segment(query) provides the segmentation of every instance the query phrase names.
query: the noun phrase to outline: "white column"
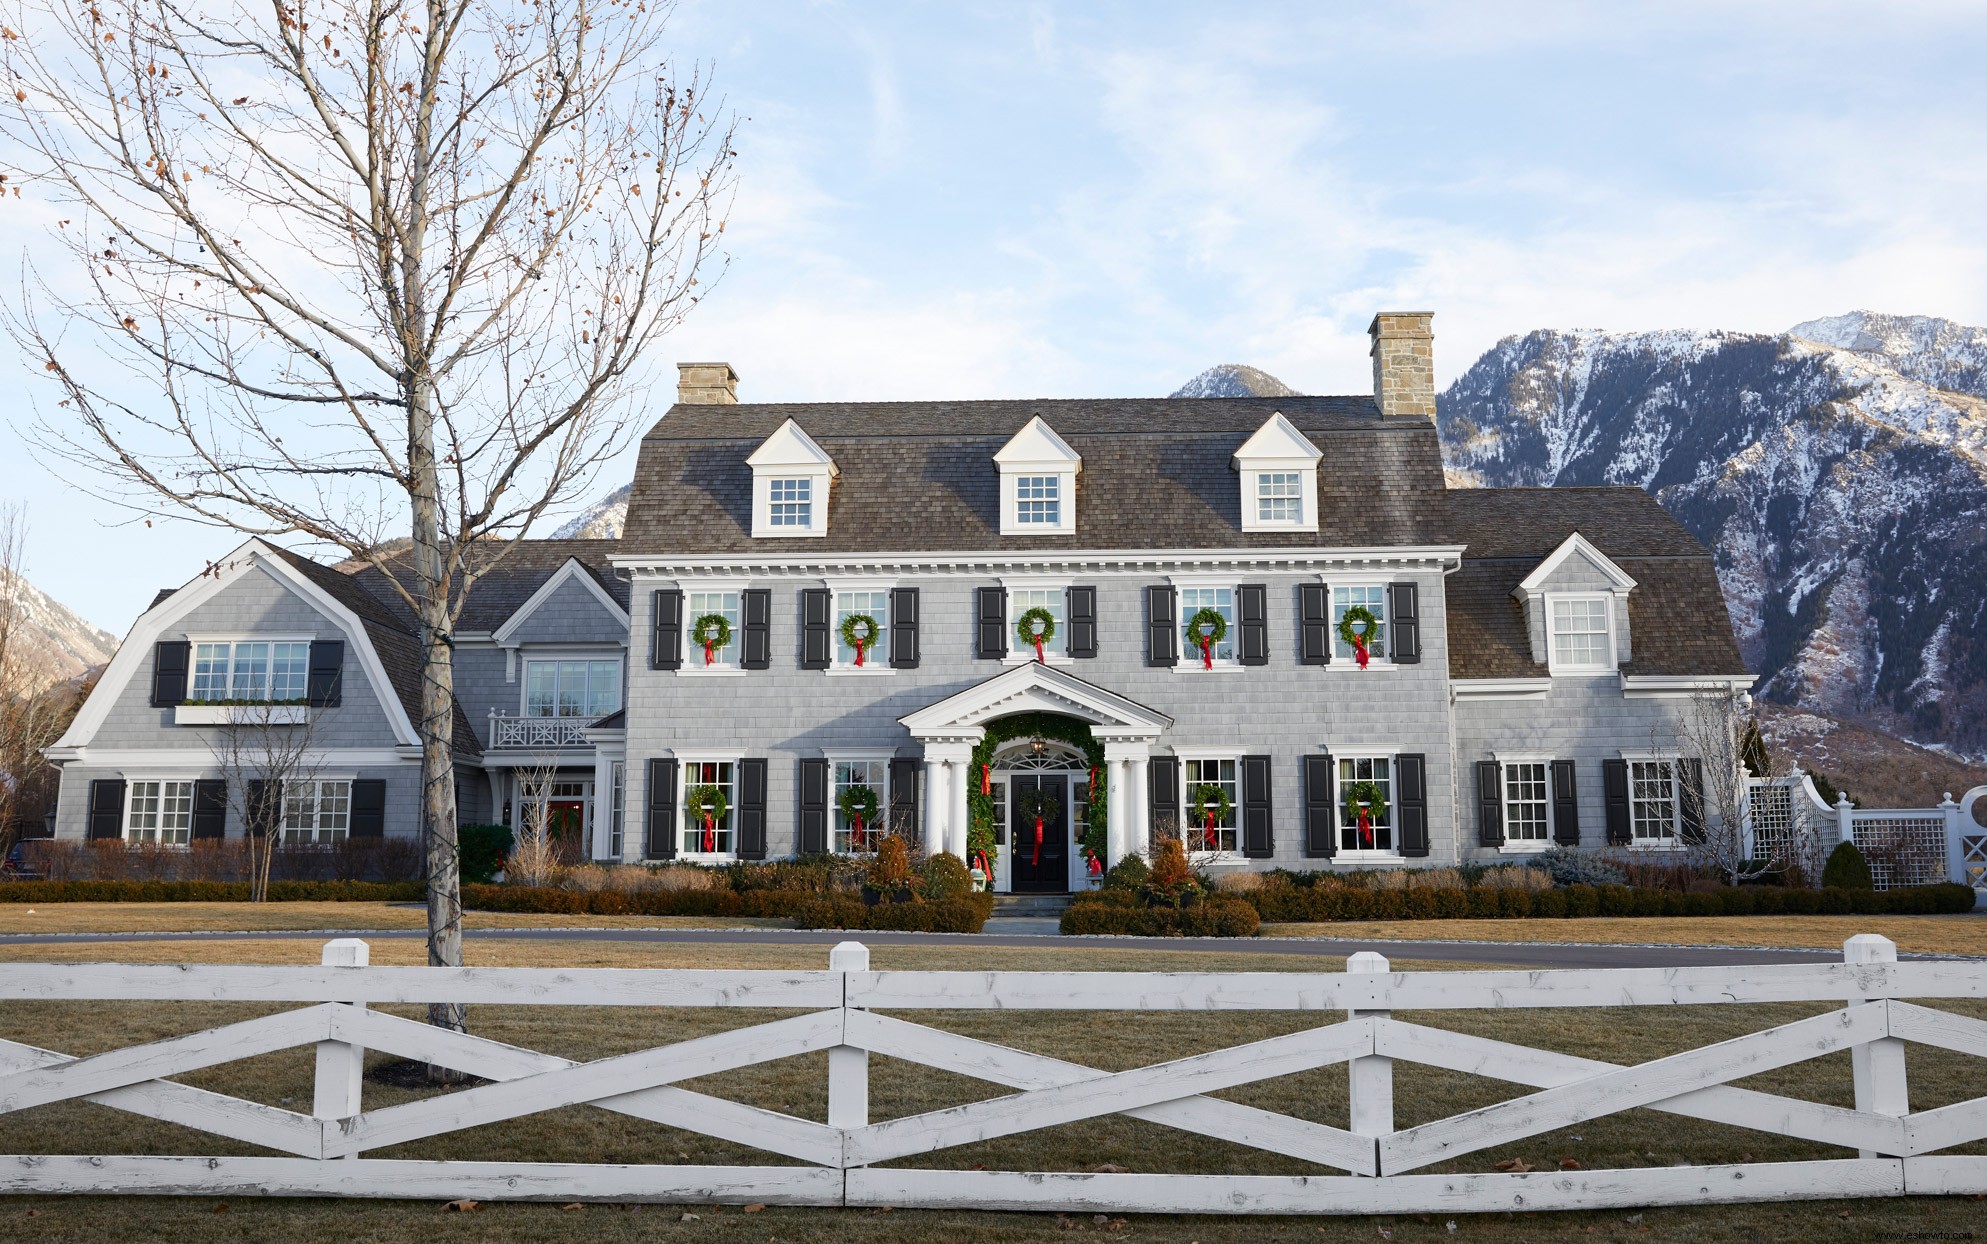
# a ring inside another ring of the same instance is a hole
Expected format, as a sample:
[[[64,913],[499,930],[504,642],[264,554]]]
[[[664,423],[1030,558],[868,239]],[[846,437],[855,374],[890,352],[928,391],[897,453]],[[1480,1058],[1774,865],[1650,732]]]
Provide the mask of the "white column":
[[[925,759],[925,809],[924,840],[928,850],[936,852],[949,851],[949,823],[948,766],[927,751]]]
[[[970,820],[968,799],[970,788],[968,784],[971,779],[969,758],[950,761],[952,813],[948,836],[948,851],[962,858],[966,857],[968,850]]]
[[[607,749],[596,746],[595,755],[592,799],[590,803],[592,817],[591,836],[591,857],[596,860],[607,859],[609,849],[614,792],[613,792],[612,769],[617,758]]]
[[[1107,757],[1107,826],[1106,867],[1114,867],[1126,854],[1126,827],[1129,822],[1128,795],[1124,775],[1126,767],[1122,759]]]
[[[1131,797],[1129,801],[1131,817],[1127,823],[1127,851],[1142,854],[1149,854],[1150,809],[1149,804],[1149,756],[1143,748],[1127,759],[1127,790]]]

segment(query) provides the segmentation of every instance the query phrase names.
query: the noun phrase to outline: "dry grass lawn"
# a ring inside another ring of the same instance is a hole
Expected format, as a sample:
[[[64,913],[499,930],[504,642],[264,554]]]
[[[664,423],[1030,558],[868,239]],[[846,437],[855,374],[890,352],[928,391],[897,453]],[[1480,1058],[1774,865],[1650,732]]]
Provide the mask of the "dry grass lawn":
[[[235,1200],[220,1214],[212,1200],[84,1198],[0,1199],[0,1240],[86,1239],[364,1241],[700,1239],[869,1242],[1034,1240],[1077,1230],[1179,1244],[1191,1241],[1355,1238],[1414,1240],[1830,1240],[1978,1230],[1987,1204],[1961,1198],[1459,1218],[1402,1216],[1377,1220],[1132,1218],[1118,1227],[1045,1215],[771,1209],[749,1215],[736,1208],[495,1205],[476,1215],[443,1214],[438,1204]],[[906,1019],[1116,1070],[1307,1027],[1332,1018],[1292,1013],[920,1012]],[[1646,1060],[1821,1011],[1817,1005],[1420,1013],[1403,1018],[1611,1061]],[[1462,1158],[1432,1171],[1486,1171],[1510,1156],[1545,1169],[1570,1156],[1591,1169],[1839,1156],[1825,1146],[1637,1110]],[[1085,1170],[1110,1162],[1135,1171],[1301,1173],[1305,1164],[1125,1118],[1107,1118],[950,1150],[918,1160],[928,1166]],[[381,1150],[377,1157],[586,1162],[767,1161],[750,1149],[578,1107]],[[471,1009],[471,1027],[480,1034],[584,1060],[775,1019],[779,1012],[516,1007]],[[1014,949],[964,943],[948,947],[876,946],[872,962],[886,968],[1336,971],[1341,961],[1223,952],[1158,951],[1065,943]],[[245,1018],[272,1008],[234,1004],[0,1002],[0,1035],[83,1055]],[[78,1102],[0,1115],[0,1153],[247,1153],[248,1147]],[[470,961],[490,965],[784,968],[825,966],[826,948],[474,940]],[[247,941],[0,948],[0,960],[317,962],[313,941]],[[819,1120],[825,1117],[825,1055],[810,1055],[691,1083],[689,1087]],[[872,1118],[894,1117],[995,1095],[997,1087],[880,1057],[872,1061]],[[1397,1118],[1403,1127],[1512,1097],[1520,1090],[1489,1079],[1396,1064]],[[205,1088],[296,1108],[310,1101],[311,1054],[297,1049],[182,1077]],[[1327,1068],[1223,1093],[1244,1103],[1345,1126],[1345,1072]],[[1909,1053],[1913,1108],[1925,1109],[1981,1094],[1980,1060],[1914,1046]],[[1853,1100],[1846,1052],[1746,1080],[1745,1086],[1846,1105]],[[418,963],[418,941],[376,942],[374,963]],[[368,1108],[412,1100],[419,1092],[367,1085]],[[1986,1018],[1987,1003],[1940,1004]]]
[[[1901,916],[1785,916],[1681,918],[1475,919],[1264,924],[1263,936],[1393,940],[1695,945],[1839,949],[1847,936],[1874,932],[1892,939],[1901,950],[1914,953],[1987,956],[1987,910],[1965,915]]]
[[[288,902],[261,904],[219,902],[211,903],[112,903],[0,904],[0,933],[150,932],[425,929],[427,912],[422,904],[391,902]],[[792,920],[780,919],[537,914],[469,911],[464,916],[469,929],[550,928],[790,928]]]

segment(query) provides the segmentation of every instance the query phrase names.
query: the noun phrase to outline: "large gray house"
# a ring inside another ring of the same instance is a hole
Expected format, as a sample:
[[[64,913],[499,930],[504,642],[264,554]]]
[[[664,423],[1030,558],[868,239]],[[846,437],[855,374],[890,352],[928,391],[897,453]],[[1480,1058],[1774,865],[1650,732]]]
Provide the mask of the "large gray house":
[[[1207,868],[1344,868],[1481,859],[1565,844],[1675,848],[1698,817],[1676,719],[1693,694],[1748,685],[1708,551],[1638,488],[1448,489],[1435,433],[1430,316],[1383,313],[1372,323],[1375,393],[1344,397],[741,404],[727,364],[683,364],[678,402],[644,439],[621,541],[522,543],[480,584],[457,640],[464,819],[520,817],[520,772],[555,781],[559,813],[596,858],[719,860],[860,849],[868,832],[843,813],[842,792],[865,785],[879,797],[878,821],[965,856],[973,818],[996,831],[995,888],[1060,892],[1086,883],[1079,844],[1100,782],[1110,860],[1179,831]],[[413,657],[407,617],[368,573],[327,567],[253,541],[144,615],[53,758],[65,767],[58,834],[172,840],[239,832],[208,756],[220,699],[271,697],[311,724],[325,756],[313,794],[285,802],[286,835],[416,833]],[[710,785],[727,795],[722,820],[698,818],[687,796]]]

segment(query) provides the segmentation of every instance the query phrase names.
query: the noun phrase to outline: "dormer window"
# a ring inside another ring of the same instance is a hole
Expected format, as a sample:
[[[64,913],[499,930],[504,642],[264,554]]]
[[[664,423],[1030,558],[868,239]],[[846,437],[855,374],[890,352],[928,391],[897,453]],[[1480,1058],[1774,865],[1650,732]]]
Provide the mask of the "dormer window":
[[[1075,532],[1075,487],[1081,464],[1080,455],[1037,415],[993,456],[1002,478],[1001,535],[1069,535]]]
[[[1612,612],[1612,598],[1600,595],[1569,597],[1549,596],[1551,610],[1552,668],[1569,672],[1606,672],[1615,668],[1614,649],[1609,618]]]
[[[1234,453],[1234,465],[1241,479],[1240,513],[1243,531],[1317,531],[1317,464],[1323,453],[1280,413],[1275,413]]]
[[[1637,584],[1618,565],[1576,531],[1514,588],[1512,593],[1524,606],[1533,659],[1555,675],[1612,675],[1629,660],[1628,599]]]
[[[831,458],[794,420],[789,419],[746,459],[754,474],[754,491],[752,532],[753,538],[816,537],[826,536],[829,488],[839,471]]]

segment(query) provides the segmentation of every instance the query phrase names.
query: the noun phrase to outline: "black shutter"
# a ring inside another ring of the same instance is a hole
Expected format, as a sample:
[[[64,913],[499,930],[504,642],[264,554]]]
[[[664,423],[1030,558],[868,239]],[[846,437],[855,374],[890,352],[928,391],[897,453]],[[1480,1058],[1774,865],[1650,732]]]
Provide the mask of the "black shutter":
[[[340,706],[342,699],[342,670],[345,644],[338,639],[311,642],[308,655],[307,697],[309,706],[319,708]]]
[[[245,783],[244,792],[245,834],[258,838],[265,837],[279,823],[281,811],[281,785],[262,779],[250,779]]]
[[[1306,665],[1327,665],[1331,663],[1333,651],[1333,630],[1331,622],[1331,600],[1329,587],[1323,584],[1299,584],[1300,625],[1300,662]]]
[[[890,663],[893,668],[914,669],[919,667],[919,589],[914,587],[893,588],[890,597]]]
[[[1251,859],[1268,859],[1274,856],[1274,843],[1271,786],[1271,758],[1267,756],[1243,756],[1240,761],[1241,795],[1241,842],[1243,854]]]
[[[918,820],[918,786],[921,763],[916,758],[898,757],[889,762],[889,783],[890,791],[889,824],[892,832],[903,838],[914,847],[921,841]]]
[[[116,839],[122,837],[122,823],[126,784],[122,779],[100,779],[90,781],[88,795],[87,834],[90,839]]]
[[[1574,760],[1553,760],[1551,764],[1552,798],[1552,812],[1555,842],[1567,847],[1578,847],[1580,840],[1579,814]]]
[[[195,840],[211,839],[216,840],[224,838],[227,806],[227,782],[223,779],[199,779],[194,782],[191,827],[191,837]]]
[[[1238,663],[1247,666],[1260,666],[1268,663],[1267,589],[1265,585],[1242,585],[1237,588],[1236,598],[1239,632]]]
[[[1418,606],[1418,586],[1411,582],[1396,582],[1389,587],[1389,610],[1391,622],[1391,646],[1388,652],[1390,659],[1397,664],[1420,663],[1421,651]]]
[[[1006,632],[1006,607],[1005,590],[1000,587],[981,587],[976,589],[975,628],[975,652],[978,659],[1001,659],[1007,655]]]
[[[1396,798],[1399,851],[1405,857],[1427,857],[1430,853],[1427,806],[1426,761],[1424,754],[1401,754],[1396,757],[1398,779]]]
[[[363,779],[352,782],[349,836],[353,838],[384,838],[387,783],[382,779]]]
[[[801,854],[823,853],[829,849],[829,765],[827,759],[807,758],[800,761],[800,797],[798,803],[798,849]]]
[[[1687,758],[1679,761],[1677,774],[1681,804],[1682,835],[1685,842],[1702,843],[1706,836],[1705,810],[1704,801],[1705,792],[1703,761],[1697,758]]]
[[[184,702],[187,695],[191,644],[186,641],[162,641],[155,644],[153,673],[150,704],[154,707],[174,706]]]
[[[1475,763],[1477,794],[1479,813],[1479,845],[1486,847],[1501,847],[1504,841],[1502,822],[1502,782],[1501,767],[1497,761],[1480,761]]]
[[[739,761],[737,768],[737,854],[741,860],[764,860],[767,854],[767,760],[763,758],[747,758]]]
[[[678,760],[653,758],[647,762],[647,779],[644,858],[649,859],[670,859],[676,856],[676,827]]]
[[[832,607],[832,595],[829,589],[809,588],[800,592],[802,641],[800,668],[813,670],[831,668],[834,650],[831,635]]]
[[[1174,666],[1178,663],[1179,641],[1179,625],[1176,593],[1171,585],[1147,586],[1146,592],[1148,619],[1148,666]]]
[[[1305,813],[1305,852],[1308,857],[1329,859],[1335,854],[1337,842],[1336,806],[1333,795],[1335,768],[1333,757],[1328,754],[1314,754],[1303,757]]]
[[[764,670],[770,667],[770,633],[771,589],[747,589],[741,593],[742,647],[740,667],[747,670]]]
[[[678,590],[664,589],[652,591],[652,629],[651,668],[662,670],[681,669],[682,663],[683,617],[683,593]]]
[[[1156,845],[1160,840],[1179,836],[1181,766],[1177,757],[1152,757],[1148,766],[1149,773],[1148,786],[1149,803],[1148,832],[1150,843]]]
[[[1611,845],[1628,845],[1632,839],[1629,799],[1627,761],[1618,759],[1604,759],[1602,763],[1606,814],[1606,840]]]
[[[1088,659],[1097,657],[1097,589],[1093,586],[1073,586],[1068,589],[1068,656],[1079,659]]]

